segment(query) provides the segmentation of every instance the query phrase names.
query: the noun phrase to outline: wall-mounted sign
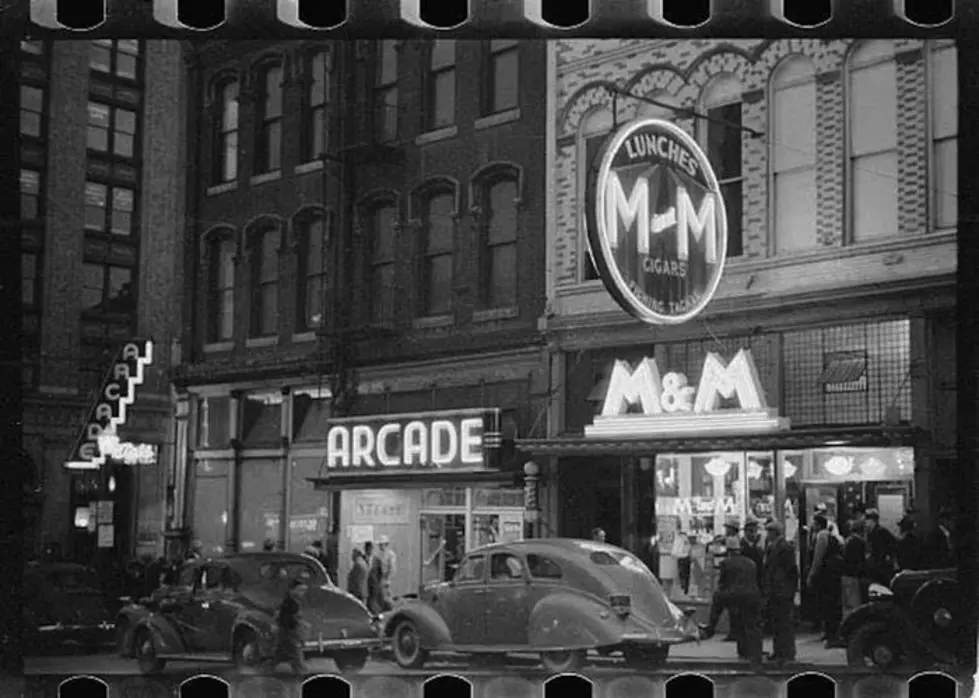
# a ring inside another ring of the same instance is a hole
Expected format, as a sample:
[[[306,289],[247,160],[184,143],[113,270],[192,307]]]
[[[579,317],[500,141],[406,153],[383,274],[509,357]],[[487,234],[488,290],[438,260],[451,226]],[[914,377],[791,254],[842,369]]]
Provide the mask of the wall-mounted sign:
[[[727,219],[718,181],[703,151],[687,133],[672,123],[656,119],[642,119],[627,124],[611,138],[595,169],[589,175],[587,202],[589,216],[588,239],[592,259],[607,289],[625,311],[647,324],[683,324],[698,315],[712,299],[723,273],[727,244]]]
[[[469,410],[351,418],[332,420],[327,436],[326,466],[330,469],[483,469],[493,467],[501,445],[500,412],[496,408]]]
[[[641,438],[703,434],[761,433],[788,429],[789,422],[768,406],[750,350],[742,349],[728,365],[716,354],[708,352],[697,387],[690,386],[685,374],[673,372],[661,376],[655,360],[646,358],[633,368],[626,362],[616,361],[611,374],[602,410],[591,425],[584,428],[587,437],[618,437]],[[721,398],[725,400],[737,400],[738,408],[720,409]]]
[[[115,461],[128,465],[153,465],[157,463],[157,446],[152,444],[124,442],[119,440],[118,435],[109,430],[98,437],[98,446],[102,455]]]
[[[128,406],[134,403],[136,386],[141,385],[144,379],[144,369],[153,362],[153,345],[151,341],[131,341],[122,347],[116,356],[104,380],[70,457],[64,466],[70,469],[97,470],[104,464],[107,456],[100,448],[100,437],[115,434],[118,426],[126,422]]]
[[[405,494],[401,492],[373,492],[369,493],[357,492],[352,499],[351,521],[355,524],[362,525],[398,525],[410,523],[412,519],[412,510],[410,502]]]
[[[657,514],[662,515],[712,517],[736,516],[740,513],[734,497],[727,496],[718,498],[698,496],[688,497],[658,497],[656,502]]]

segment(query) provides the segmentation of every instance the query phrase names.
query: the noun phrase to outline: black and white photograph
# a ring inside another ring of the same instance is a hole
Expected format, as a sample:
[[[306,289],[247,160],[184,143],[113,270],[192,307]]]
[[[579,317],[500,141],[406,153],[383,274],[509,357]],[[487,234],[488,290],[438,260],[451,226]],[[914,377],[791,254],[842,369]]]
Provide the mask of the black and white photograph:
[[[24,571],[18,643],[28,683],[86,677],[160,696],[203,674],[235,687],[339,676],[358,695],[410,695],[385,686],[449,674],[474,683],[476,696],[536,696],[549,677],[574,675],[593,682],[595,695],[660,695],[678,675],[714,684],[714,695],[784,696],[791,678],[802,674],[842,696],[881,695],[919,675],[955,680],[962,698],[975,667],[974,589],[962,577],[960,560],[976,558],[974,512],[963,506],[962,443],[972,437],[960,408],[959,153],[961,49],[953,38],[494,38],[481,38],[223,38],[203,32],[172,38],[26,38],[18,44],[20,219],[21,315],[22,458],[31,474],[24,501]]]

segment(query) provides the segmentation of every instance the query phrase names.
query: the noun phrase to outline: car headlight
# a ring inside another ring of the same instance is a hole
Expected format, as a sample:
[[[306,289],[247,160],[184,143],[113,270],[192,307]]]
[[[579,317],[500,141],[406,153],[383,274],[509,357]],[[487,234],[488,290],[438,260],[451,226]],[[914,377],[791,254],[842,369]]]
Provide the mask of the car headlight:
[[[893,596],[893,591],[884,585],[876,583],[871,583],[868,588],[868,596],[871,598],[880,598]]]

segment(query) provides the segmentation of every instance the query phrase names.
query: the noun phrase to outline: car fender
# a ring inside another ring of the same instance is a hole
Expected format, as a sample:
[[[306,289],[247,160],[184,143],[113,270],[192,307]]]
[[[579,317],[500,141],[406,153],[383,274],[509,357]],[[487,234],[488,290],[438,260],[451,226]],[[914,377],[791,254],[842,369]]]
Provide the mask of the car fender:
[[[253,612],[249,612],[240,615],[234,622],[232,630],[232,638],[231,649],[234,650],[234,643],[240,633],[247,629],[254,633],[258,639],[259,646],[263,655],[271,655],[275,648],[275,631],[272,621],[267,615]]]
[[[445,621],[437,611],[423,602],[415,600],[409,600],[390,612],[385,620],[382,637],[387,640],[392,638],[395,629],[402,620],[409,619],[414,623],[421,637],[422,645],[426,648],[433,648],[452,644],[451,633]]]
[[[156,645],[156,651],[160,654],[175,654],[186,653],[187,649],[180,634],[173,626],[171,622],[161,615],[150,614],[135,623],[133,637],[135,637],[135,631],[141,628],[148,629]]]
[[[910,628],[911,624],[905,613],[892,602],[883,603],[879,602],[872,602],[858,607],[847,614],[840,625],[839,634],[843,639],[848,639],[860,628],[872,622],[882,623],[894,627],[896,632],[901,632],[901,628]]]
[[[603,618],[602,614],[609,614],[610,610],[593,599],[584,596],[567,593],[555,593],[547,596],[540,600],[532,611],[529,622],[529,642],[532,647],[578,649],[604,646],[618,643],[621,635],[612,626],[609,618]]]
[[[121,656],[128,657],[132,655],[135,630],[142,621],[150,615],[149,610],[144,607],[135,605],[128,605],[117,612],[115,618],[117,633],[117,651]]]

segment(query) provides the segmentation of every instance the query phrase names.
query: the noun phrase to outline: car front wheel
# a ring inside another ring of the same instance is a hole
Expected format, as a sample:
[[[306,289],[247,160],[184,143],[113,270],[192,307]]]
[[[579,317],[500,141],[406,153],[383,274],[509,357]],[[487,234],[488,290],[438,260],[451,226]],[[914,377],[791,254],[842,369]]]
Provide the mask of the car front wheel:
[[[422,646],[421,636],[413,622],[409,620],[403,620],[395,627],[392,639],[392,648],[396,663],[403,668],[410,669],[421,668],[427,659],[427,652]]]
[[[565,673],[577,671],[584,665],[586,654],[584,650],[569,650],[567,651],[553,651],[541,653],[541,660],[545,670],[551,673]]]
[[[166,664],[166,660],[158,658],[157,653],[157,649],[151,633],[145,628],[141,628],[136,634],[134,646],[138,666],[142,674],[153,674],[161,672]]]
[[[369,655],[367,650],[347,650],[336,653],[333,658],[340,672],[353,671],[361,671],[368,661]]]
[[[871,667],[884,671],[892,671],[898,668],[902,662],[902,653],[900,643],[895,634],[885,623],[871,623],[857,630],[851,637],[847,645],[847,666],[865,668]]]
[[[233,660],[236,667],[240,670],[244,670],[255,669],[261,666],[261,654],[257,636],[252,630],[242,630],[235,638],[233,650]]]

